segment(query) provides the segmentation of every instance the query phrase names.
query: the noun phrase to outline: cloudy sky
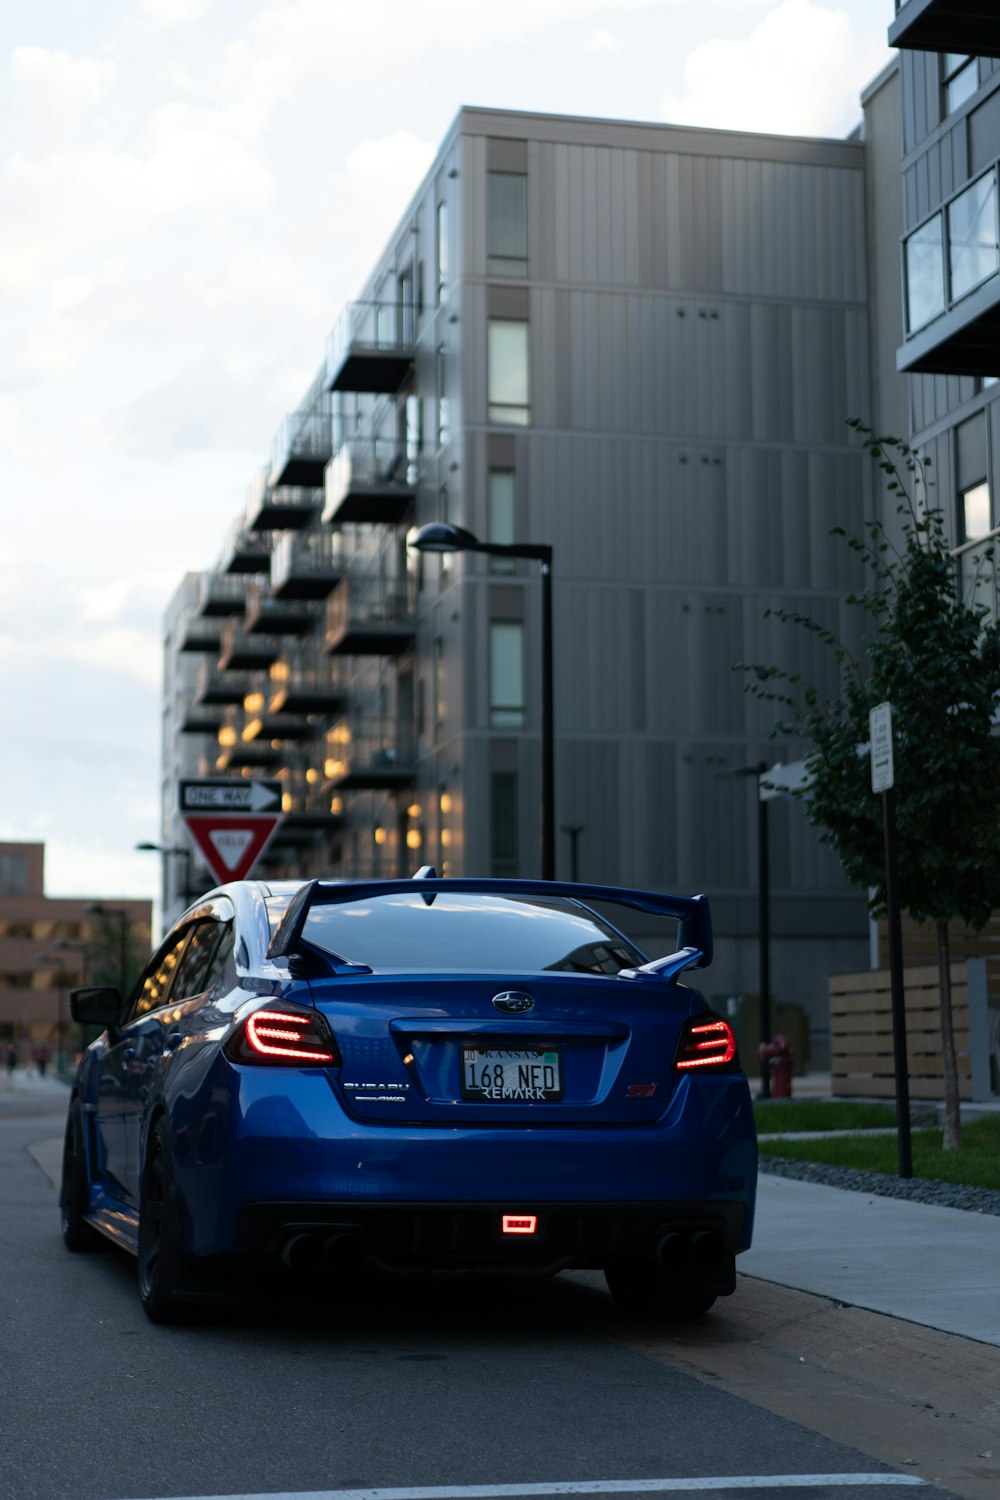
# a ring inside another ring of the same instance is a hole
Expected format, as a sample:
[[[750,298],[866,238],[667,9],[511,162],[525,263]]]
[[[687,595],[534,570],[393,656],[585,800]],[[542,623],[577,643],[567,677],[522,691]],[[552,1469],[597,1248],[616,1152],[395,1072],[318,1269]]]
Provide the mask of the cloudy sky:
[[[45,841],[48,895],[153,896],[159,881],[156,856],[132,852],[136,841],[158,838],[160,623],[165,604],[184,572],[212,566],[283,415],[293,408],[320,364],[327,331],[359,287],[462,104],[842,137],[860,120],[859,92],[885,66],[892,0],[364,0],[47,0],[3,7],[0,17],[0,695],[0,839]]]

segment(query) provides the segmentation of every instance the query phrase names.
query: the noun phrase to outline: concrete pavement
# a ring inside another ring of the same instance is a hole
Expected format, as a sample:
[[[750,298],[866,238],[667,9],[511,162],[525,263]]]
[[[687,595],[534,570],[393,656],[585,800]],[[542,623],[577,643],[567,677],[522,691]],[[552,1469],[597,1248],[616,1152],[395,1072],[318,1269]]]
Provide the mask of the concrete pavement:
[[[738,1259],[739,1273],[1000,1347],[1000,1217],[888,1198],[765,1174],[760,1176],[753,1248]],[[66,1085],[57,1079],[17,1070],[13,1081],[0,1076],[0,1100],[13,1093],[22,1097],[67,1096]],[[61,1136],[39,1141],[28,1150],[53,1185],[58,1186],[62,1147]]]

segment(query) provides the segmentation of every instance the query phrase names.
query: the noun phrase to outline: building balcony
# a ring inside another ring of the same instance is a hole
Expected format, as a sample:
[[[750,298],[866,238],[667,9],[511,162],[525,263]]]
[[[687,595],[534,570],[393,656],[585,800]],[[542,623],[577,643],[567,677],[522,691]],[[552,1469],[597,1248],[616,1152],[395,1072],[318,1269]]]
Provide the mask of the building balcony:
[[[351,438],[341,445],[326,469],[323,520],[328,523],[402,524],[411,513],[415,500],[415,478],[408,463],[404,442],[395,439],[375,438]]]
[[[185,619],[179,634],[178,649],[185,653],[199,653],[217,656],[220,648],[222,626],[218,620],[204,620],[197,617]]]
[[[206,662],[200,665],[197,672],[193,701],[195,707],[205,708],[241,704],[246,694],[252,690],[251,673],[220,670],[217,665]]]
[[[218,665],[221,671],[254,671],[268,668],[280,652],[280,639],[276,636],[250,635],[243,622],[231,618],[224,623],[220,647]]]
[[[903,244],[905,310],[908,334],[897,354],[897,367],[901,372],[990,376],[1000,374],[1000,250],[997,231],[998,197],[995,161],[905,237]]]
[[[331,399],[324,387],[325,369],[314,383],[303,402],[302,407],[285,418],[273,441],[268,482],[271,487],[318,488],[323,484],[323,471],[332,453],[331,418]]]
[[[289,533],[277,539],[271,558],[271,594],[274,599],[321,601],[325,600],[344,574],[341,556],[341,538],[339,534],[324,528],[311,530],[303,534]]]
[[[299,845],[311,843],[318,834],[333,833],[343,828],[343,818],[331,812],[331,795],[317,770],[288,769],[281,774],[284,819],[273,837],[280,843]]]
[[[385,303],[359,302],[347,306],[329,336],[326,351],[325,386],[327,391],[396,395],[413,370],[415,351],[415,311],[414,307]]]
[[[248,586],[245,625],[247,635],[251,637],[266,636],[307,635],[315,630],[317,623],[316,607],[312,602],[293,599],[275,598],[270,593],[268,581],[256,577]]]
[[[321,499],[316,488],[289,482],[275,487],[270,481],[270,470],[266,468],[259,472],[251,486],[244,520],[250,531],[281,531],[298,529],[310,523],[319,513]],[[320,468],[317,486],[322,485],[322,468]]]
[[[230,531],[220,559],[219,572],[234,575],[269,572],[272,543],[270,534],[252,530],[246,524],[244,519],[240,518]]]
[[[325,648],[331,654],[349,656],[398,656],[413,648],[415,637],[415,619],[404,587],[376,578],[356,578],[346,577],[334,590],[326,604]]]
[[[888,30],[888,42],[891,47],[930,52],[965,54],[973,56],[1000,56],[1000,14],[994,0],[896,0],[896,15]]]
[[[331,716],[342,712],[346,701],[346,692],[342,679],[342,663],[331,661],[328,654],[320,650],[317,642],[310,641],[293,650],[287,650],[271,665],[268,710],[273,715],[297,714]]]
[[[182,714],[178,728],[179,734],[207,736],[215,739],[222,720],[222,711],[221,707],[214,711],[189,705]]]
[[[374,790],[392,791],[414,787],[416,779],[416,762],[414,740],[410,727],[392,719],[371,719],[351,716],[332,727],[324,738],[324,776],[331,791]]]
[[[199,614],[204,618],[221,618],[244,613],[246,592],[245,575],[210,571],[202,574],[199,587]]]

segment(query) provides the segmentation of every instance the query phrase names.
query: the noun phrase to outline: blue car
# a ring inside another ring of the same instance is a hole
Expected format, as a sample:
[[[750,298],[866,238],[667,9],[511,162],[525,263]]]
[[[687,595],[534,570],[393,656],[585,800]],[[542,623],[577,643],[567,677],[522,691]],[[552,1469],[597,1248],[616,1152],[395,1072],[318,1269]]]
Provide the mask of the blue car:
[[[550,1275],[563,1269],[601,1269],[620,1308],[649,1317],[697,1316],[735,1288],[735,1256],[751,1243],[757,1163],[752,1103],[732,1030],[680,976],[712,959],[707,898],[554,882],[438,878],[427,868],[410,881],[237,883],[219,887],[187,910],[153,954],[128,999],[104,986],[72,991],[73,1019],[105,1028],[82,1057],[69,1104],[60,1202],[64,1243],[75,1252],[109,1239],[137,1257],[141,1304],[153,1322],[177,1321],[194,1305],[232,1300],[269,1265],[308,1286],[314,1276],[441,1271]],[[668,956],[651,960],[625,933],[666,929]]]

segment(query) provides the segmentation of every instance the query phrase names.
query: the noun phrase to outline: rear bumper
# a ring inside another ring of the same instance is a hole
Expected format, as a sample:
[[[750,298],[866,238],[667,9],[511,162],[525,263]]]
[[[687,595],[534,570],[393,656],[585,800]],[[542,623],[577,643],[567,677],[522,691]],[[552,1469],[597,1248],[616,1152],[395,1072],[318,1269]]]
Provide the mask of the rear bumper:
[[[464,1203],[431,1202],[365,1203],[356,1200],[337,1203],[272,1201],[248,1204],[240,1215],[239,1248],[245,1254],[278,1258],[294,1270],[309,1271],[361,1261],[399,1272],[436,1270],[539,1272],[564,1269],[599,1269],[618,1261],[650,1260],[722,1294],[734,1289],[733,1258],[743,1243],[747,1215],[743,1204],[696,1201],[634,1203],[501,1201]],[[510,1233],[511,1218],[518,1228]]]

